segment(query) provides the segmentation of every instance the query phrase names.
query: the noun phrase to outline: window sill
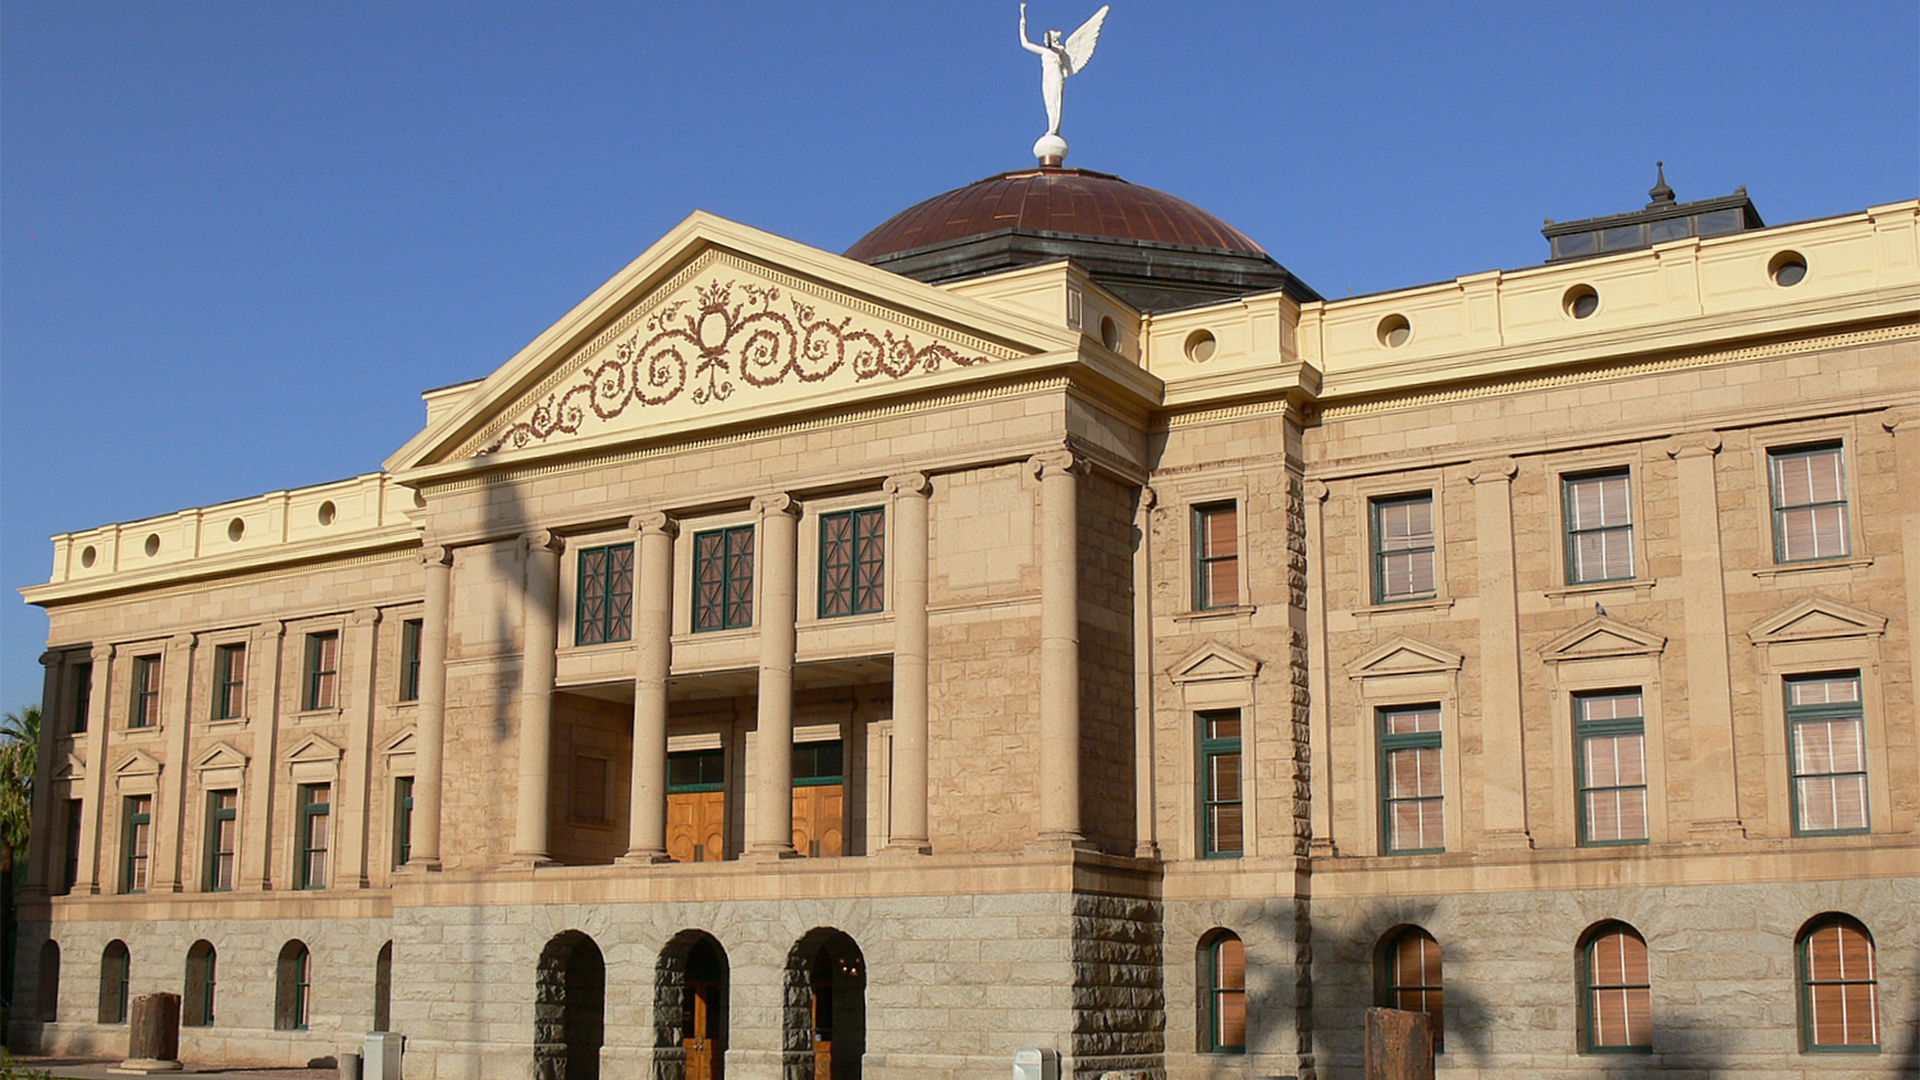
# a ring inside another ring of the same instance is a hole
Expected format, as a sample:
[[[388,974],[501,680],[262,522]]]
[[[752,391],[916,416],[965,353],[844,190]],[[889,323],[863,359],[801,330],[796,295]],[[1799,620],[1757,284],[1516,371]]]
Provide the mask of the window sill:
[[[575,643],[560,646],[557,651],[562,655],[620,651],[633,649],[634,645],[632,638],[621,639],[583,644]]]
[[[334,707],[318,709],[304,709],[297,712],[293,718],[295,723],[307,724],[316,723],[337,719],[343,714],[342,708]]]
[[[144,741],[158,736],[162,729],[161,725],[143,725],[145,726],[121,728],[116,734],[134,741]]]
[[[1213,619],[1241,618],[1251,616],[1258,610],[1256,605],[1239,605],[1230,607],[1191,610],[1174,613],[1171,617],[1177,622],[1189,622]]]
[[[1632,578],[1600,582],[1590,582],[1544,590],[1543,595],[1550,599],[1565,600],[1571,598],[1618,592],[1633,592],[1636,600],[1643,601],[1649,599],[1654,585],[1653,581],[1643,578]]]
[[[1753,577],[1761,579],[1769,579],[1784,575],[1823,570],[1855,570],[1871,566],[1875,560],[1870,556],[1854,556],[1780,564],[1751,571]]]
[[[214,730],[231,728],[236,729],[244,729],[248,724],[248,719],[244,717],[225,717],[209,719],[208,728]]]
[[[1356,619],[1365,620],[1378,616],[1409,612],[1442,613],[1450,610],[1454,602],[1451,597],[1437,597],[1421,600],[1412,600],[1379,604],[1370,604],[1353,610],[1353,614]]]

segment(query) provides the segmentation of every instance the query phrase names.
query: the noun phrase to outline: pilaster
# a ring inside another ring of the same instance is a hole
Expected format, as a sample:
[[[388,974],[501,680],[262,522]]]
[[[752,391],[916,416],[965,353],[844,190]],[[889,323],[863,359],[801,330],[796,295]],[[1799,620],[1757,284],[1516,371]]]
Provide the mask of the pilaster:
[[[1678,527],[1682,559],[1682,592],[1685,630],[1688,725],[1692,750],[1689,770],[1693,794],[1688,831],[1695,839],[1745,838],[1745,831],[1739,816],[1726,605],[1715,460],[1723,442],[1717,432],[1708,431],[1669,438],[1665,449],[1677,467],[1680,519]]]
[[[1031,847],[1047,848],[1087,846],[1081,828],[1080,785],[1078,631],[1077,497],[1079,477],[1087,471],[1087,464],[1069,448],[1033,457],[1028,463],[1040,481],[1040,552],[1041,574],[1040,657],[1040,806],[1038,834]]]
[[[889,851],[923,855],[931,851],[928,814],[929,719],[929,518],[931,483],[924,474],[912,473],[889,478],[883,487],[891,499],[890,525],[894,542],[894,564],[889,579],[895,633],[893,679],[893,749]]]
[[[424,573],[424,603],[420,644],[419,700],[416,709],[416,749],[409,859],[405,869],[413,871],[435,871],[441,869],[441,811],[444,787],[444,744],[446,668],[452,553],[446,546],[428,547],[422,554]]]
[[[190,633],[176,635],[168,641],[163,654],[161,716],[168,768],[162,771],[156,795],[153,854],[149,893],[180,892],[185,874],[183,840],[190,780],[186,760],[189,743],[191,683],[196,653],[196,637]]]
[[[1310,782],[1310,855],[1331,856],[1337,854],[1332,818],[1332,771],[1330,767],[1330,723],[1328,701],[1330,693],[1327,637],[1324,508],[1330,493],[1326,483],[1314,479],[1305,484],[1306,533],[1309,550],[1306,607],[1308,641],[1309,721],[1308,763]]]
[[[366,888],[369,883],[367,854],[370,846],[370,812],[371,760],[377,684],[378,631],[382,614],[377,607],[355,610],[348,618],[342,652],[347,674],[342,699],[347,745],[339,789],[335,797],[341,816],[336,826],[337,859],[332,870],[331,886],[337,888]]]
[[[1151,522],[1158,495],[1150,486],[1139,487],[1134,516],[1134,553],[1132,569],[1134,662],[1135,777],[1136,791],[1134,856],[1146,859],[1162,858],[1157,838],[1156,721],[1154,706],[1154,653]]]
[[[110,643],[93,647],[85,760],[87,764],[82,805],[82,823],[80,839],[80,858],[72,893],[80,896],[100,893],[101,834],[108,767],[110,699],[116,650]]]
[[[1481,782],[1483,805],[1481,846],[1496,848],[1532,848],[1527,818],[1517,591],[1510,483],[1517,472],[1517,463],[1509,457],[1471,463],[1466,476],[1475,488],[1481,683]],[[1447,738],[1461,738],[1458,721]]]
[[[241,812],[242,816],[238,847],[239,872],[235,888],[241,891],[258,891],[271,888],[272,813],[276,778],[279,694],[285,626],[277,620],[254,627],[246,649],[246,691],[249,701],[247,721],[254,734],[254,748]]]

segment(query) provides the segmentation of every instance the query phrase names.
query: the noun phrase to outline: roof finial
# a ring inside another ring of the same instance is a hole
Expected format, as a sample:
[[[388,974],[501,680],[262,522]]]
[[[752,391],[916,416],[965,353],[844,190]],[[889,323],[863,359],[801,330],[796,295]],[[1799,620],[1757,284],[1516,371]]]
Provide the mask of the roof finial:
[[[1651,207],[1663,204],[1671,204],[1675,202],[1675,193],[1672,188],[1668,186],[1664,178],[1664,161],[1657,161],[1657,178],[1656,185],[1648,191],[1651,201],[1647,206]]]

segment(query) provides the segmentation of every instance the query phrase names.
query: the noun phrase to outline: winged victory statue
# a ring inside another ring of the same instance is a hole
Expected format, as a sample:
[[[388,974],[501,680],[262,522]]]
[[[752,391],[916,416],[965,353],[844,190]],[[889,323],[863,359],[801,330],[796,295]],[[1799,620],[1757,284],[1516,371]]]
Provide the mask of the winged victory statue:
[[[1049,121],[1048,132],[1035,144],[1034,153],[1043,165],[1059,165],[1067,154],[1067,144],[1060,134],[1063,87],[1066,79],[1084,69],[1092,57],[1109,5],[1103,5],[1084,24],[1063,40],[1060,30],[1046,30],[1043,36],[1044,44],[1036,45],[1028,39],[1026,20],[1026,3],[1021,3],[1020,33],[1022,48],[1041,56],[1042,90]]]

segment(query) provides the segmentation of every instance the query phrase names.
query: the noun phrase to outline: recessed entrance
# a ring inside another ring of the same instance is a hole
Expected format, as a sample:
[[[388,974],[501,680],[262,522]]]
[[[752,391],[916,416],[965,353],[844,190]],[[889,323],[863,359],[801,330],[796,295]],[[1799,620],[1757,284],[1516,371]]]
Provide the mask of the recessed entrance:
[[[536,1080],[598,1080],[600,1073],[600,1052],[604,1039],[605,979],[604,957],[593,940],[579,931],[570,930],[553,937],[541,954],[536,977],[534,1054]]]
[[[662,951],[655,983],[656,1046],[662,1066],[657,1074],[665,1080],[723,1080],[729,1016],[729,968],[726,954],[716,939],[702,932],[689,930],[676,935]]]
[[[866,983],[865,961],[852,937],[834,928],[816,928],[802,938],[789,954],[787,966],[787,1046],[790,1051],[803,1048],[807,1053],[811,1080],[859,1080],[865,1047],[864,995]]]

